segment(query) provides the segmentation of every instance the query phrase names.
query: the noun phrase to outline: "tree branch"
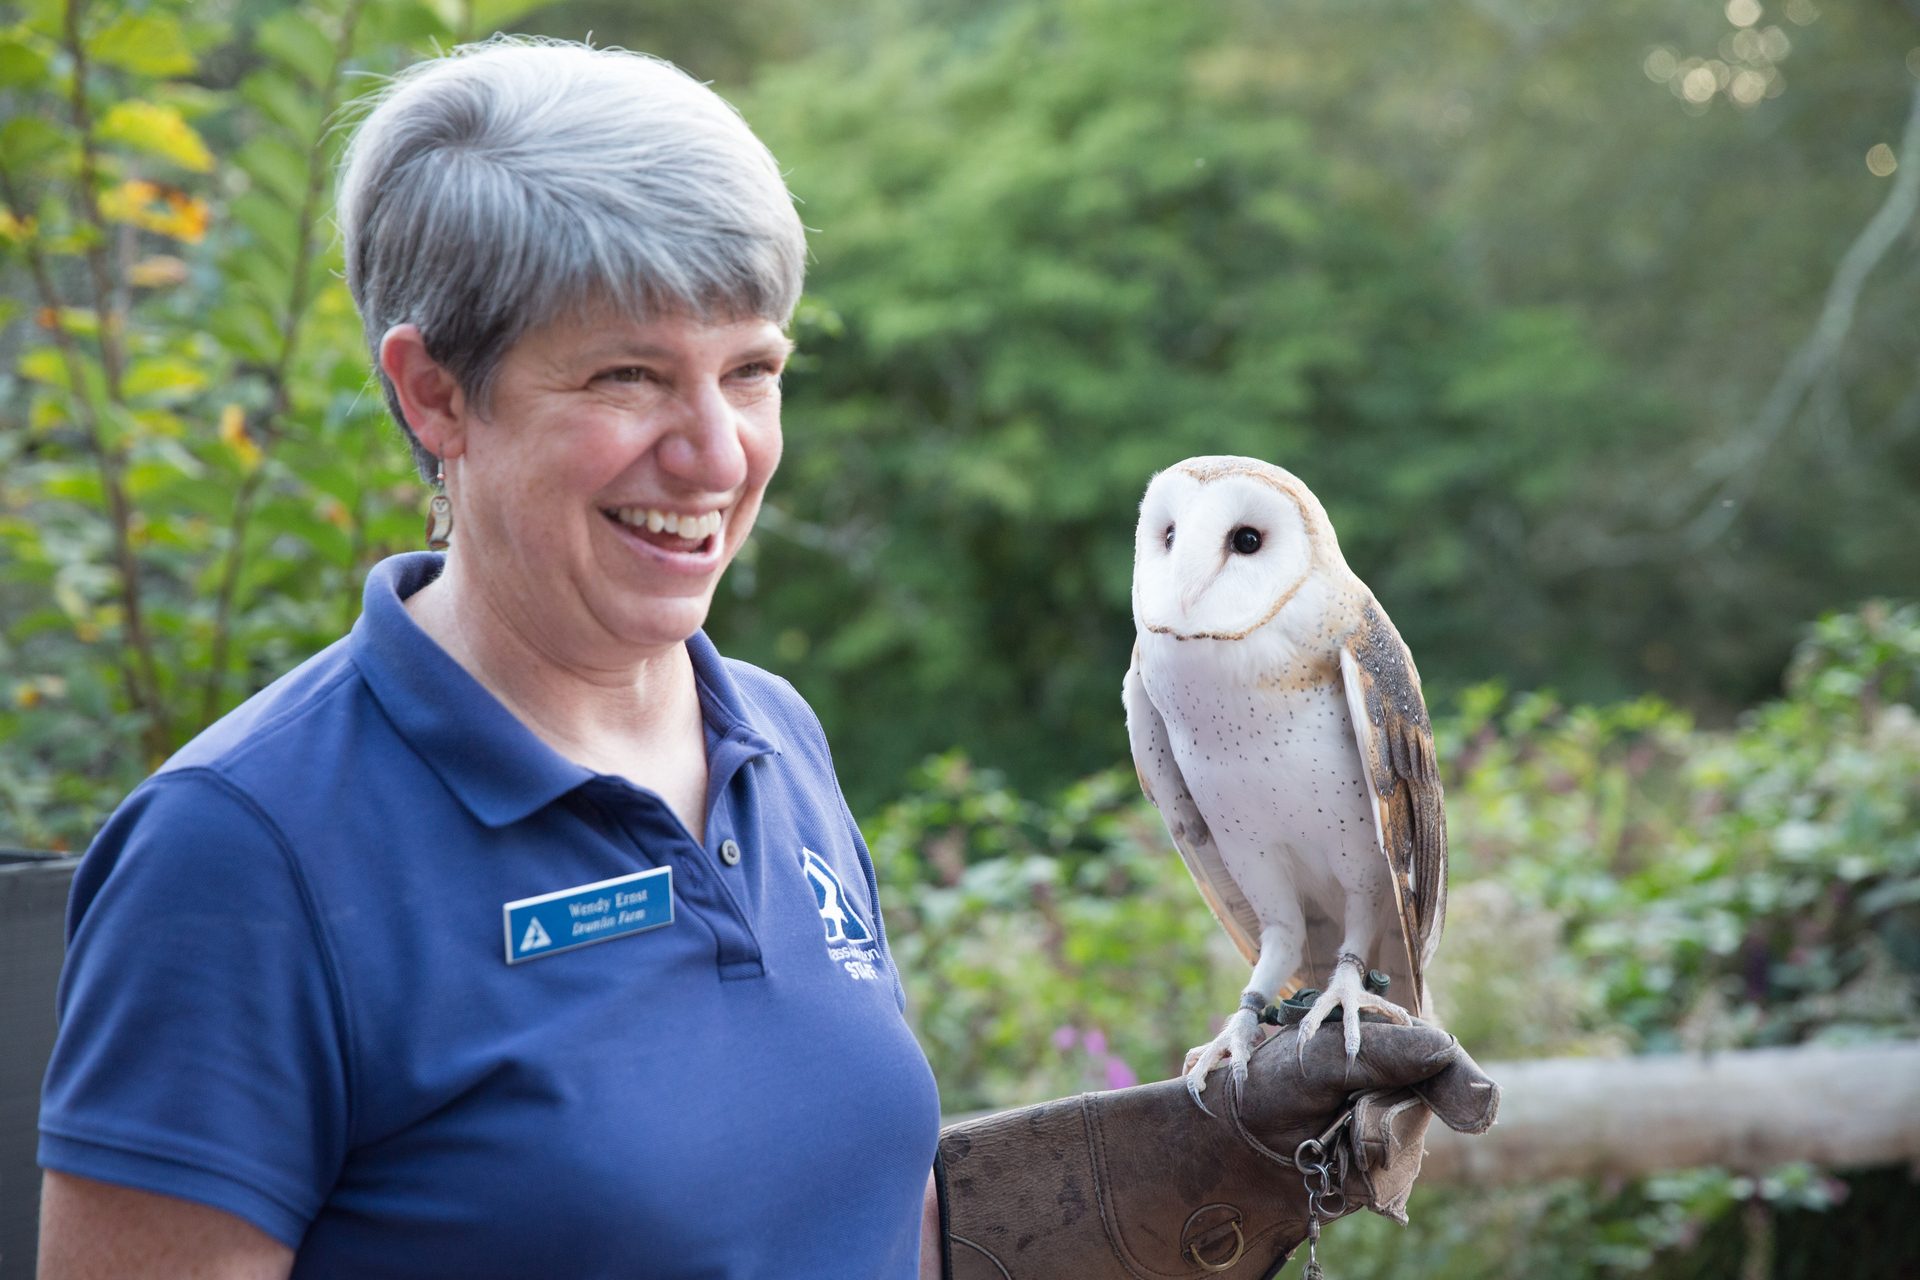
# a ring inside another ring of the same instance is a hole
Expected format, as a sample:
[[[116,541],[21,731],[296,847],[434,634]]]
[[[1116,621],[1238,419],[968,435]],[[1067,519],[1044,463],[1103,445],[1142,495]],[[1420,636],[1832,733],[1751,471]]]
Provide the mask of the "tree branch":
[[[121,675],[130,705],[147,719],[142,735],[149,755],[156,763],[174,749],[172,730],[151,638],[146,632],[139,565],[131,539],[132,506],[125,489],[119,451],[88,389],[84,360],[63,318],[64,303],[37,242],[28,242],[26,257],[48,327],[65,366],[73,402],[80,410],[107,504],[126,646],[132,650],[132,663],[122,660]],[[65,38],[73,62],[75,123],[81,137],[81,157],[75,197],[95,236],[87,255],[95,298],[103,374],[109,399],[120,404],[120,354],[116,330],[124,319],[110,307],[114,292],[105,250],[110,238],[94,197],[97,177],[84,84],[87,67],[77,8],[78,0],[69,0]],[[16,222],[30,220],[10,175],[0,170],[0,194]]]
[[[1920,83],[1916,85],[1899,152],[1896,181],[1880,209],[1860,232],[1837,266],[1813,329],[1794,353],[1751,421],[1739,432],[1710,451],[1697,466],[1719,475],[1709,490],[1705,507],[1679,527],[1660,532],[1618,535],[1595,533],[1582,538],[1574,556],[1588,566],[1619,566],[1692,554],[1707,548],[1727,530],[1755,490],[1770,453],[1820,381],[1832,371],[1853,324],[1860,294],[1869,274],[1910,225],[1920,204]]]
[[[282,348],[268,376],[273,395],[263,426],[262,459],[242,480],[230,513],[228,536],[217,595],[208,671],[203,689],[200,725],[203,729],[217,718],[229,660],[235,601],[245,557],[246,534],[265,475],[266,454],[284,431],[285,418],[291,408],[290,373],[297,351],[300,331],[311,300],[311,275],[322,203],[326,194],[329,160],[322,136],[309,149],[309,170],[297,221],[298,228],[288,305],[281,323]],[[336,111],[344,67],[350,57],[364,0],[355,0],[342,15],[334,60],[322,91],[323,123]]]

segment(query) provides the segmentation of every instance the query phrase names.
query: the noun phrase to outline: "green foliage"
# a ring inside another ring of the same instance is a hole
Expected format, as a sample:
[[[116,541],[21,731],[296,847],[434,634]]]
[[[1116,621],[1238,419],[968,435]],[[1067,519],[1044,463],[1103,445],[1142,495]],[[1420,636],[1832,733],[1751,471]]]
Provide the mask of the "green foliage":
[[[1177,859],[1166,857],[1165,833],[1156,813],[1142,804],[1132,771],[1110,770],[1069,787],[1049,806],[1021,799],[952,753],[929,761],[918,774],[919,788],[868,823],[892,950],[908,985],[917,1033],[933,1061],[947,1110],[962,1111],[1043,1100],[1082,1088],[1109,1088],[1176,1073],[1186,1049],[1203,1038],[1210,1016],[1235,1005],[1245,966],[1215,925]]]
[[[1788,677],[1790,696],[1756,711],[1732,734],[1693,734],[1684,718],[1648,700],[1610,709],[1561,711],[1543,697],[1520,698],[1498,717],[1488,694],[1468,698],[1461,714],[1440,724],[1453,771],[1449,812],[1470,911],[1491,901],[1522,916],[1560,921],[1568,954],[1590,986],[1586,1030],[1614,1035],[1631,1048],[1660,1050],[1920,1033],[1912,975],[1920,970],[1914,906],[1920,903],[1920,723],[1908,701],[1920,666],[1920,608],[1872,606],[1822,621],[1799,651]]]
[[[761,571],[718,609],[715,626],[733,648],[783,666],[823,714],[862,801],[888,792],[901,762],[957,741],[1020,778],[1057,779],[1095,766],[1123,749],[1113,698],[1130,643],[1131,521],[1153,470],[1195,453],[1249,453],[1296,467],[1325,499],[1354,559],[1453,587],[1476,619],[1499,603],[1500,556],[1474,529],[1473,508],[1496,489],[1550,504],[1577,478],[1566,423],[1578,416],[1583,454],[1635,425],[1630,414],[1595,418],[1586,407],[1606,371],[1569,316],[1548,309],[1488,317],[1447,281],[1442,257],[1400,189],[1358,155],[1332,153],[1285,99],[1225,64],[1229,8],[1081,1],[1013,6],[977,44],[913,34],[763,74],[746,109],[787,165],[816,235],[811,305],[799,318],[804,358],[788,389],[788,452],[775,497],[790,520],[760,542]],[[779,637],[805,641],[806,657],[782,661]],[[1436,610],[1413,614],[1415,631],[1438,621]]]
[[[1653,698],[1598,709],[1478,686],[1434,722],[1447,788],[1453,875],[1446,936],[1431,980],[1443,1020],[1480,1059],[1733,1047],[1920,1034],[1920,717],[1910,700],[1920,691],[1920,606],[1874,605],[1821,620],[1795,655],[1786,698],[1759,708],[1732,731],[1704,732]],[[1037,805],[950,754],[924,765],[917,789],[868,823],[892,944],[908,982],[911,1011],[951,1112],[1014,1104],[1139,1078],[1167,1078],[1235,1005],[1246,968],[1202,905],[1157,818],[1125,771],[1102,772]],[[1609,1275],[1639,1270],[1741,1203],[1821,1209],[1846,1189],[1798,1166],[1757,1181],[1708,1169],[1608,1189],[1574,1181],[1490,1194],[1422,1190],[1412,1230],[1358,1223],[1335,1234],[1343,1275]]]
[[[1833,265],[1888,190],[1860,161],[1875,138],[1896,142],[1911,78],[1898,56],[1920,33],[1891,7],[1736,29],[1714,0],[1598,6],[1410,2],[1147,5],[1124,0],[1016,0],[884,9],[856,37],[759,71],[743,106],[792,173],[817,254],[788,399],[788,452],[754,565],[719,602],[712,627],[727,648],[788,673],[822,712],[861,810],[895,793],[910,761],[955,744],[1040,791],[1098,767],[1122,748],[1112,698],[1130,647],[1128,529],[1151,470],[1193,453],[1248,452],[1294,468],[1325,500],[1351,561],[1392,612],[1435,691],[1495,678],[1608,702],[1654,685],[1719,721],[1772,691],[1798,621],[1873,594],[1914,592],[1920,395],[1909,394],[1912,252],[1898,247],[1864,293],[1847,347],[1777,438],[1756,438],[1748,419],[1816,315]],[[1644,68],[1653,43],[1676,63],[1732,67],[1704,106]],[[1673,530],[1724,511],[1725,530],[1682,548]]]
[[[18,307],[6,343],[16,374],[0,379],[0,547],[0,825],[9,841],[60,848],[82,844],[119,797],[179,744],[274,677],[340,635],[357,615],[361,577],[374,559],[413,543],[420,493],[368,381],[368,368],[328,222],[340,114],[384,72],[452,29],[428,10],[402,0],[330,0],[279,9],[243,33],[200,22],[189,4],[72,3],[30,8],[0,32],[0,89],[9,122],[0,130],[0,247]],[[195,82],[199,60],[238,40],[250,51],[238,83]]]

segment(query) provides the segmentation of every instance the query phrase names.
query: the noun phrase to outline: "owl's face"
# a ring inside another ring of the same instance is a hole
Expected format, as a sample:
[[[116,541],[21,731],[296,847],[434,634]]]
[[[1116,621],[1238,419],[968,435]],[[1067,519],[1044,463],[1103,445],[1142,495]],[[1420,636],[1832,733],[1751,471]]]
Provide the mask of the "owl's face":
[[[1281,486],[1256,473],[1230,471],[1203,480],[1183,463],[1160,474],[1148,485],[1136,534],[1134,602],[1137,623],[1149,630],[1187,638],[1238,639],[1270,620],[1306,579],[1314,563],[1308,527],[1298,501]],[[1251,466],[1278,471],[1247,459]]]

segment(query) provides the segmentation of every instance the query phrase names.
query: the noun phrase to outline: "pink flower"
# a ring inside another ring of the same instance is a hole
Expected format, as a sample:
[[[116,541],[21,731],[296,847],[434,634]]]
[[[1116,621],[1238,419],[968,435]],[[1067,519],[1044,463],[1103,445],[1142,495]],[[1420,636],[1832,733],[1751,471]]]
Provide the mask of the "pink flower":
[[[1097,1059],[1104,1056],[1107,1052],[1107,1043],[1103,1032],[1097,1028],[1087,1030],[1082,1041],[1088,1054]]]
[[[1078,1032],[1073,1026],[1063,1025],[1052,1034],[1051,1041],[1056,1048],[1064,1052],[1075,1044],[1078,1037]]]
[[[1105,1071],[1108,1089],[1120,1089],[1132,1087],[1138,1083],[1136,1074],[1123,1060],[1116,1056],[1106,1058]]]

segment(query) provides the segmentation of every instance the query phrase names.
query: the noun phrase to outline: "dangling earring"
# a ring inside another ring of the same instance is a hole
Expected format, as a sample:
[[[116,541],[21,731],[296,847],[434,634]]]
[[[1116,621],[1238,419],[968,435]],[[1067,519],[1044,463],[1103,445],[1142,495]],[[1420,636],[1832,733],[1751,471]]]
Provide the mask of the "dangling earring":
[[[445,492],[444,465],[443,460],[436,468],[435,484],[438,490],[431,499],[427,517],[425,534],[428,548],[434,551],[445,551],[448,547],[453,525],[453,515],[450,501]]]

